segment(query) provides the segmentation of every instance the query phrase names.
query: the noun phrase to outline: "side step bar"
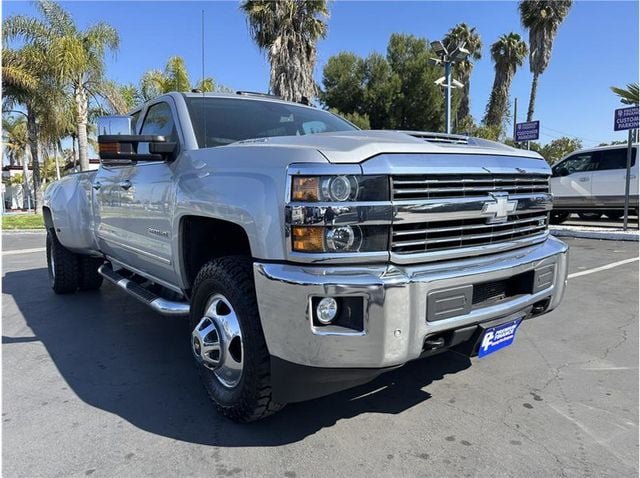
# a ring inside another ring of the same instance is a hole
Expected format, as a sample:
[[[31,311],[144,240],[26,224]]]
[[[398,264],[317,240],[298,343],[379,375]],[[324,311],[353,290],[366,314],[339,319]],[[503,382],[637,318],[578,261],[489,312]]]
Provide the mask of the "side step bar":
[[[129,294],[147,305],[160,314],[167,316],[188,316],[190,311],[190,306],[189,302],[171,301],[163,298],[145,289],[135,282],[123,277],[106,264],[102,264],[98,269],[99,274]]]

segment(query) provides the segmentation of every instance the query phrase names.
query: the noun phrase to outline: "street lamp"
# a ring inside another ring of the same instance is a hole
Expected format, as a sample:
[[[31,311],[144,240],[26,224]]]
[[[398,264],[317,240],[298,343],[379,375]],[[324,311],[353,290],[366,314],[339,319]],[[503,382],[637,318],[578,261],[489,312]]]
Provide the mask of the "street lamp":
[[[430,58],[429,63],[433,65],[443,65],[445,70],[445,76],[435,82],[436,84],[444,86],[445,90],[445,113],[446,133],[451,134],[451,90],[456,87],[460,87],[464,86],[459,82],[454,79],[452,85],[451,70],[452,65],[463,61],[467,58],[470,52],[465,48],[465,42],[458,45],[452,52],[448,52],[447,49],[442,41],[435,41],[430,44],[432,51],[439,58]]]

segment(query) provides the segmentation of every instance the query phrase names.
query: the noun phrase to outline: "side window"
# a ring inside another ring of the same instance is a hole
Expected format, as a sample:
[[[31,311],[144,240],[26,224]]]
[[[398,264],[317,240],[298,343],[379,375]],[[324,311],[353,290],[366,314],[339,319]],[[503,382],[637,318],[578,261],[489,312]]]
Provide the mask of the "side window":
[[[142,135],[156,135],[165,136],[166,140],[176,142],[178,141],[177,133],[171,109],[166,102],[162,102],[153,105],[149,108],[145,117],[140,133]],[[138,153],[144,154],[148,154],[148,143],[140,143],[138,147]]]
[[[585,153],[579,153],[564,160],[553,168],[553,176],[566,176],[578,172],[590,171],[595,169],[595,163],[593,160],[593,155],[590,151]]]
[[[140,115],[140,110],[135,112],[131,115],[132,121],[132,126],[133,134],[137,134],[137,125]]]
[[[597,157],[597,170],[605,170],[626,169],[627,157],[627,148],[617,148],[619,149],[603,150],[598,152]],[[632,151],[632,160],[631,165],[633,166],[635,162],[636,151],[634,147]]]

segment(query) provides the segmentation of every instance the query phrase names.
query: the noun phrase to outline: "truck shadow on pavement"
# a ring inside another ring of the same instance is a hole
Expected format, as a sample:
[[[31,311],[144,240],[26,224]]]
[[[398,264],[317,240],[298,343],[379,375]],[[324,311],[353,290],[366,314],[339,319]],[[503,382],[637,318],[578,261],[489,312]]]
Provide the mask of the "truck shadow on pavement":
[[[79,399],[94,407],[117,415],[123,420],[151,433],[186,442],[225,447],[248,446],[273,446],[299,441],[323,428],[364,413],[398,414],[431,398],[425,387],[449,374],[468,368],[472,363],[465,357],[449,352],[424,360],[413,362],[401,368],[382,375],[368,384],[316,400],[290,405],[274,416],[257,423],[238,425],[217,414],[200,383],[189,348],[187,320],[162,318],[107,283],[98,291],[57,297],[49,288],[46,268],[7,272],[3,280],[3,295],[12,297],[35,337],[3,337],[3,349],[6,354],[10,347],[25,347],[24,342],[41,342],[65,381]],[[43,360],[25,352],[24,360]],[[72,402],[68,404],[70,414],[77,408]],[[69,415],[69,423],[83,419]],[[11,389],[12,384],[4,382],[5,390]]]

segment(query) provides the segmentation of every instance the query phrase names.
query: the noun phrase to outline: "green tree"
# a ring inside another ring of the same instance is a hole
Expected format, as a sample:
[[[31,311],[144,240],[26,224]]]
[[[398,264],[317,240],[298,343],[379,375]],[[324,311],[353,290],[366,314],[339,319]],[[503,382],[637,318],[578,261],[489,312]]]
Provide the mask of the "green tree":
[[[340,116],[348,121],[352,123],[359,128],[365,130],[371,129],[370,123],[369,119],[367,115],[362,115],[356,112],[350,113],[343,113],[338,110],[332,107],[329,111],[335,114]]]
[[[343,113],[362,113],[364,108],[365,84],[365,61],[358,56],[350,52],[341,52],[336,55],[329,58],[323,69],[322,89],[319,93],[319,97],[322,102]]]
[[[413,36],[414,35],[392,34],[387,49],[387,60],[393,72],[400,80],[400,92],[394,100],[390,112],[395,128],[399,129],[428,130],[437,131],[443,128],[444,118],[444,101],[442,90],[434,83],[442,73],[441,69],[428,64],[431,56],[430,49],[426,39]]]
[[[626,88],[610,87],[610,88],[616,95],[620,97],[620,101],[624,104],[633,105],[638,105],[640,102],[640,92],[638,83],[631,83],[627,84]]]
[[[63,84],[74,98],[79,157],[81,170],[85,170],[89,168],[87,126],[89,109],[91,100],[102,95],[104,83],[104,56],[108,51],[115,52],[119,46],[119,37],[117,31],[111,26],[102,22],[94,25],[85,30],[80,30],[70,15],[60,5],[48,0],[39,0],[36,5],[42,19],[22,16],[15,16],[6,19],[3,25],[6,38],[19,38],[43,53],[50,62],[55,79]]]
[[[522,0],[519,5],[519,9],[522,25],[529,30],[529,45],[530,49],[529,58],[530,71],[533,75],[527,117],[527,121],[531,121],[533,117],[539,76],[544,72],[548,65],[551,57],[553,43],[560,25],[568,14],[573,2],[572,0]]]
[[[202,79],[192,86],[191,80],[187,70],[185,62],[183,58],[179,56],[172,56],[168,61],[163,71],[157,70],[150,70],[144,73],[140,83],[140,92],[138,96],[145,102],[152,99],[157,96],[173,91],[186,92],[196,89],[203,92],[207,92],[214,91],[216,86],[214,80],[209,77]],[[123,94],[136,98],[136,94],[123,88]],[[125,87],[130,89],[132,85]]]
[[[522,65],[527,54],[527,45],[517,33],[511,33],[502,35],[491,47],[491,52],[492,58],[495,64],[495,77],[484,119],[484,123],[488,126],[495,126],[502,127],[504,121],[508,114],[508,104],[510,87],[517,68]]]
[[[313,75],[317,54],[316,44],[318,40],[325,37],[327,30],[326,20],[329,14],[326,0],[308,0],[304,1],[290,0],[250,0],[241,2],[241,8],[246,14],[251,37],[260,49],[266,52],[270,65],[270,92],[290,101],[300,101],[304,98],[310,99],[316,97],[316,86]]]
[[[457,121],[459,129],[464,122],[464,118],[470,115],[470,84],[471,74],[473,67],[473,61],[481,60],[482,41],[474,26],[470,28],[466,23],[460,23],[449,30],[444,39],[444,43],[449,52],[462,44],[469,52],[469,56],[464,60],[455,64],[453,71],[460,81],[464,85],[461,93],[460,104],[457,110]]]
[[[551,141],[540,149],[540,153],[547,161],[551,165],[552,165],[568,154],[582,148],[582,143],[578,138],[561,137]]]
[[[11,166],[22,165],[26,158],[29,145],[28,138],[26,120],[25,116],[3,115],[2,122],[2,133],[3,151],[6,158]]]

